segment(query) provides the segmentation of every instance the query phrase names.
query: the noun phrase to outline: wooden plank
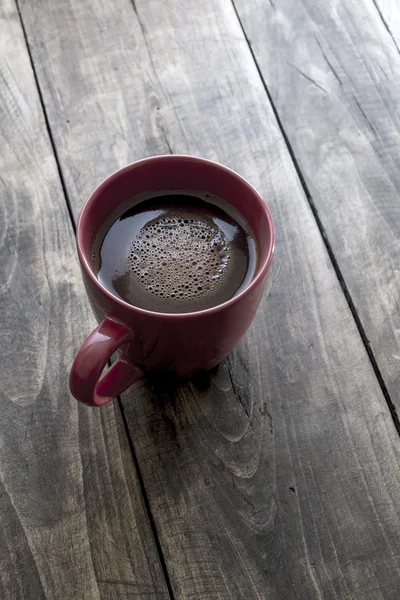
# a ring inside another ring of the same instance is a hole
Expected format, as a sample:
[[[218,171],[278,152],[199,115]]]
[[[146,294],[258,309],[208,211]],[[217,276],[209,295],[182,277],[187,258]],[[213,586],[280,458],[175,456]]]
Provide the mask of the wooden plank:
[[[52,132],[55,140],[74,213],[78,213],[84,201],[95,185],[114,170],[140,156],[169,153],[163,128],[165,121],[159,107],[168,105],[152,67],[138,22],[135,17],[130,0],[111,2],[104,0],[85,1],[71,0],[60,3],[45,1],[38,8],[32,0],[23,0],[19,2],[26,25],[34,58],[45,63],[36,65],[39,74],[47,109],[51,123],[57,123]],[[33,24],[40,21],[40,32]],[[67,57],[69,65],[63,64]]]
[[[395,408],[400,411],[400,309],[399,300],[400,278],[400,114],[398,101],[400,93],[400,56],[399,52],[400,32],[400,10],[398,2],[387,0],[342,0],[327,2],[281,0],[273,3],[250,0],[235,0],[237,9],[287,136],[296,156],[334,254]]]
[[[398,4],[396,0],[372,0],[373,3],[382,21],[398,52],[400,53],[400,12]]]
[[[0,332],[2,359],[0,363],[1,397],[0,428],[0,597],[6,600],[112,600],[130,598],[169,598],[144,507],[126,434],[117,404],[99,412],[80,406],[68,394],[68,369],[81,341],[82,330],[95,324],[85,301],[76,255],[72,228],[59,179],[17,11],[12,0],[3,0],[0,7],[0,73],[1,89],[0,116]]]
[[[400,543],[397,508],[400,498],[398,437],[385,402],[269,104],[230,1],[214,0],[208,4],[186,1],[184,14],[179,0],[136,0],[134,10],[127,0],[53,3],[23,0],[22,11],[67,186],[75,212],[97,180],[118,165],[152,152],[190,152],[219,160],[243,173],[259,188],[272,207],[278,230],[277,251],[268,294],[245,341],[225,364],[208,377],[185,384],[173,382],[140,382],[124,398],[124,407],[176,597],[184,599],[291,598],[389,599],[397,597]]]

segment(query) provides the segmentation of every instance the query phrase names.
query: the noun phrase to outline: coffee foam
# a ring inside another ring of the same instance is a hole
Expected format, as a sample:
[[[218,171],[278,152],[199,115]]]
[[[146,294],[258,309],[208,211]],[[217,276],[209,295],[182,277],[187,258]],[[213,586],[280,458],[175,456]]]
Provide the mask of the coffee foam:
[[[145,290],[162,299],[171,299],[174,303],[196,301],[212,295],[224,284],[231,265],[231,250],[229,241],[223,232],[211,219],[189,218],[177,215],[162,216],[145,225],[136,235],[132,242],[128,257],[128,266]]]

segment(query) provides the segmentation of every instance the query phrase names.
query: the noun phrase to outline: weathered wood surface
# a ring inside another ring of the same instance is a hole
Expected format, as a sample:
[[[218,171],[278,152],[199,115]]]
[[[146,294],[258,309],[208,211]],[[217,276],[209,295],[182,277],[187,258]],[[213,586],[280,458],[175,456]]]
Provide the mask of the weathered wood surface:
[[[383,0],[368,1],[350,0],[337,0],[325,2],[281,0],[271,3],[258,0],[235,0],[236,7],[284,129],[291,145],[319,216],[393,403],[400,410],[400,107],[400,6],[397,1]]]
[[[0,363],[0,599],[5,600],[112,600],[130,598],[167,599],[168,595],[140,492],[129,446],[117,404],[97,412],[78,405],[68,392],[68,373],[71,361],[81,342],[82,332],[95,323],[85,300],[76,257],[74,237],[17,12],[12,0],[3,0],[0,9],[0,337],[2,359]]]
[[[249,335],[230,359],[207,379],[186,384],[141,382],[124,399],[124,408],[176,598],[184,599],[291,598],[396,599],[399,577],[399,441],[386,404],[281,135],[231,2],[221,0],[208,3],[146,0],[105,2],[70,0],[64,3],[21,1],[21,9],[69,196],[75,215],[95,183],[114,168],[145,155],[164,152],[189,152],[220,160],[244,174],[259,188],[272,207],[278,231],[277,252],[268,293]]]

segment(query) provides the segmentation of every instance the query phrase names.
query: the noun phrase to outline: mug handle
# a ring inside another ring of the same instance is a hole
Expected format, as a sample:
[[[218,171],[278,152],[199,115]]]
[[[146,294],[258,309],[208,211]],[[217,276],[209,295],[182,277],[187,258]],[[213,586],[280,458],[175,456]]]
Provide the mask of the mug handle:
[[[119,322],[107,317],[100,324],[87,338],[81,347],[72,365],[69,382],[70,390],[74,397],[81,402],[90,406],[102,406],[110,402],[134,383],[144,376],[143,371],[137,366],[131,363],[126,356],[120,356],[107,372],[101,377],[104,368],[114,352],[122,346],[134,340],[134,335],[131,329]]]

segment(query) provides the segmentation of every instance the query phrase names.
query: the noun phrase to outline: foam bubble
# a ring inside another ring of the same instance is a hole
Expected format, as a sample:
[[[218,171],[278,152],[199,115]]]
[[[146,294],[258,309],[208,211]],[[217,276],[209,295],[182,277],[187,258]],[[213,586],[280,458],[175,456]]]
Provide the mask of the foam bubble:
[[[231,251],[229,243],[225,235],[212,220],[162,217],[145,225],[137,234],[131,245],[128,257],[128,263],[131,270],[147,291],[162,298],[169,298],[175,302],[186,302],[206,297],[212,294],[224,284],[231,260]]]

